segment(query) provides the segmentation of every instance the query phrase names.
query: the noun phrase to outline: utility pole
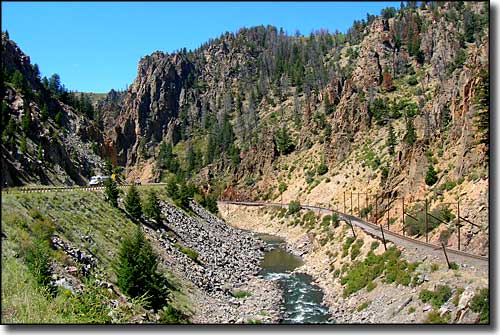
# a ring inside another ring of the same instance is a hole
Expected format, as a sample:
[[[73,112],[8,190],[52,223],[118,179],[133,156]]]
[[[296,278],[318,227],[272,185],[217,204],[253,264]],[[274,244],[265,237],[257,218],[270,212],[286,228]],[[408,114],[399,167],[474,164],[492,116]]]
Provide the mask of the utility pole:
[[[460,221],[460,199],[458,199],[457,202],[457,223],[458,241],[458,249],[460,252],[461,248],[461,241],[460,230],[461,226]]]
[[[383,242],[385,251],[387,251],[386,242],[385,236],[384,233],[382,224],[380,224],[380,226],[382,237]]]
[[[425,202],[425,227],[426,239],[426,243],[428,243],[428,218],[427,214],[428,210],[428,201],[426,197]]]
[[[441,242],[442,247],[445,257],[447,264],[449,269],[451,269],[451,267],[448,257],[445,246],[443,242]]]
[[[403,232],[403,236],[405,236],[405,210],[404,195],[402,198],[402,220]]]
[[[343,195],[343,205],[344,209],[343,212],[346,213],[346,194],[344,193],[346,193],[344,190]]]
[[[357,196],[358,210],[358,217],[360,217],[360,201],[359,197],[360,193],[358,191]]]
[[[387,198],[387,229],[390,230],[390,209],[389,198]]]
[[[352,192],[351,190],[350,197],[350,213],[352,216],[353,212],[353,201],[352,196]]]

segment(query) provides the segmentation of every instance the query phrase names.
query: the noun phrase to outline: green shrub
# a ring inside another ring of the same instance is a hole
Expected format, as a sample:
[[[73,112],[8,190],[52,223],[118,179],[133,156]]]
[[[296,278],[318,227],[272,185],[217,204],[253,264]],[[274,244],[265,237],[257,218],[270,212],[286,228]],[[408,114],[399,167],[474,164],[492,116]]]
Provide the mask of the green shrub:
[[[52,291],[51,282],[51,276],[52,274],[50,264],[51,261],[49,252],[50,252],[49,246],[46,242],[38,240],[29,246],[27,250],[25,250],[25,256],[24,260],[30,272],[33,276],[37,284],[41,287],[45,287]]]
[[[302,217],[302,226],[306,227],[306,228],[310,229],[314,227],[316,223],[316,217],[314,212],[312,211],[307,211]]]
[[[178,243],[176,243],[175,246],[179,251],[183,253],[191,259],[196,262],[198,262],[198,258],[199,254],[194,250],[190,248],[186,247],[183,246]]]
[[[366,286],[366,291],[369,292],[370,292],[377,287],[377,284],[375,282],[371,281],[369,281]]]
[[[322,162],[317,168],[317,174],[319,175],[323,175],[328,172],[328,167]]]
[[[419,263],[408,263],[406,260],[400,259],[400,251],[393,246],[381,255],[376,255],[370,250],[365,258],[362,262],[356,262],[348,269],[345,263],[346,270],[344,267],[342,272],[346,274],[341,279],[341,284],[344,285],[343,296],[346,297],[354,293],[368,285],[373,280],[382,275],[387,283],[395,282],[398,284],[409,285],[411,281],[411,276]]]
[[[430,186],[434,185],[437,181],[438,180],[437,173],[432,164],[431,163],[428,167],[428,168],[425,179],[425,183],[429,186]]]
[[[475,312],[480,314],[480,323],[489,323],[489,290],[488,288],[484,288],[479,291],[479,293],[475,295],[472,299],[470,304],[471,310]]]
[[[418,84],[418,82],[415,76],[411,76],[408,80],[408,84],[412,86],[414,86]]]
[[[445,324],[449,323],[450,320],[450,316],[451,315],[447,314],[442,317],[440,316],[440,312],[435,310],[434,310],[430,312],[424,322],[426,323],[433,324]]]
[[[432,263],[431,266],[431,272],[435,272],[435,271],[439,270],[439,264],[435,263]]]
[[[346,241],[343,246],[343,249],[342,258],[347,256],[352,243],[356,240],[355,239],[354,237],[348,237],[346,240]]]
[[[217,204],[217,198],[213,195],[205,195],[207,196],[202,196],[203,201],[200,204],[209,211],[214,214],[216,214],[219,212]]]
[[[353,260],[357,258],[357,257],[360,253],[360,249],[364,242],[364,241],[359,239],[352,245],[351,250],[351,260]]]
[[[360,217],[362,218],[366,218],[371,211],[372,211],[373,207],[371,204],[370,205],[361,209],[360,213]]]
[[[444,303],[450,299],[452,295],[452,291],[450,287],[445,285],[439,285],[434,292],[429,290],[424,289],[420,292],[419,297],[424,303],[430,302],[435,308],[440,308]]]
[[[238,298],[244,298],[252,296],[250,292],[241,290],[241,291],[236,290],[232,292],[233,297]]]
[[[425,235],[425,219],[424,206],[421,204],[416,204],[413,208],[409,210],[410,214],[417,219],[417,221],[411,217],[408,216],[405,223],[406,227],[405,226],[406,232],[410,235],[418,235],[420,236]],[[451,210],[447,204],[442,204],[437,206],[432,210],[430,212],[431,216],[428,216],[428,232],[430,232],[442,223],[438,220],[434,219],[432,216],[437,217],[439,219],[445,222],[451,222],[455,217]]]
[[[79,323],[96,324],[103,324],[112,322],[109,314],[110,308],[107,303],[110,300],[108,291],[104,287],[100,287],[93,278],[84,282],[84,289],[80,292],[73,294],[69,297],[68,302],[63,308],[62,312],[77,316]]]
[[[367,308],[371,303],[371,301],[366,301],[364,302],[356,308],[356,311],[359,312]]]
[[[301,205],[299,201],[291,201],[288,206],[288,214],[291,215],[292,215],[300,211],[301,207]]]
[[[449,191],[453,189],[457,184],[457,182],[455,181],[447,180],[447,181],[441,184],[438,191],[442,192],[445,191]]]
[[[377,249],[380,244],[378,241],[373,241],[370,246],[370,250],[374,250]]]
[[[186,315],[185,315],[180,311],[176,309],[170,305],[166,306],[168,307],[165,307],[160,311],[159,316],[160,317],[159,322],[161,324],[186,324],[190,323],[189,320]]]

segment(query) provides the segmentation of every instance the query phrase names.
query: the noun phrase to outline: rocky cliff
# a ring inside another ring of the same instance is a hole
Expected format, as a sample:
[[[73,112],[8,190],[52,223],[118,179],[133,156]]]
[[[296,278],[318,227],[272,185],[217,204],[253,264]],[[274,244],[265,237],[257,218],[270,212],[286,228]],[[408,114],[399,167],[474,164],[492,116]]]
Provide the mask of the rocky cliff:
[[[1,180],[2,186],[17,186],[25,184],[85,185],[89,177],[103,169],[104,165],[99,153],[98,143],[103,143],[102,133],[98,125],[52,94],[48,87],[43,84],[39,76],[38,67],[30,63],[30,58],[21,51],[19,47],[4,34],[2,34],[3,83],[2,102],[2,167]]]

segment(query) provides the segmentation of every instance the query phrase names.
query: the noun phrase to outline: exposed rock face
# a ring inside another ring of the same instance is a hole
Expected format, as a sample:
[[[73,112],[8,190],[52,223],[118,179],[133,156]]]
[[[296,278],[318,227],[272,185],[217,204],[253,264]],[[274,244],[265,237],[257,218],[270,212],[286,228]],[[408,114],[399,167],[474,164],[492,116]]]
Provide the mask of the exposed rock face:
[[[112,142],[108,144],[107,153],[111,155],[112,161],[119,165],[134,165],[137,161],[137,153],[139,145],[151,142],[158,143],[165,137],[176,142],[172,129],[175,125],[181,103],[181,94],[187,83],[188,77],[194,70],[193,66],[183,55],[175,55],[171,56],[157,51],[150,56],[145,57],[139,62],[138,71],[138,76],[123,98],[122,102],[117,104],[115,108],[121,108],[113,127],[108,130],[108,136]],[[111,116],[104,114],[104,120],[109,120]],[[114,97],[110,96],[110,103],[113,103]],[[112,150],[111,146],[116,146],[116,152]]]
[[[16,132],[10,142],[5,137],[1,144],[2,156],[2,165],[1,182],[2,186],[16,186],[29,183],[48,184],[84,185],[92,173],[97,172],[104,166],[102,160],[92,148],[92,142],[102,143],[103,139],[102,133],[98,126],[86,117],[76,112],[73,108],[52,97],[46,88],[41,84],[37,74],[29,59],[14,42],[2,35],[2,50],[3,64],[7,73],[12,75],[16,70],[20,72],[25,81],[25,88],[22,90],[10,84],[4,85],[3,98],[6,108],[2,113],[8,120],[13,120],[16,126]],[[28,112],[32,115],[29,129],[21,131],[22,121],[24,117]],[[57,127],[53,117],[59,110],[62,116],[62,128]],[[43,105],[47,107],[50,115],[45,120],[42,114]],[[22,151],[20,142],[25,141],[26,149]],[[8,125],[2,125],[3,130]]]

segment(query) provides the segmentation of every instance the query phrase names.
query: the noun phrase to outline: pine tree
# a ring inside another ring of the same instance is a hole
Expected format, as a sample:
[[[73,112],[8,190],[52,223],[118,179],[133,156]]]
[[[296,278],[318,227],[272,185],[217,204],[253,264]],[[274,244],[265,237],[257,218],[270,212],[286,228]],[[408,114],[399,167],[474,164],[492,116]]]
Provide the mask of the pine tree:
[[[21,120],[21,127],[24,134],[29,134],[31,129],[32,122],[31,111],[29,107],[26,108]]]
[[[27,151],[27,142],[26,137],[24,134],[21,138],[20,145],[20,149],[21,153],[26,153]]]
[[[158,198],[155,192],[153,191],[152,191],[148,193],[146,200],[144,204],[144,214],[155,221],[157,224],[160,223],[161,217],[161,211]]]
[[[40,113],[42,121],[46,121],[48,119],[49,115],[49,113],[48,108],[46,103],[43,103],[42,108],[41,106],[41,111]]]
[[[197,160],[192,143],[190,142],[188,145],[188,149],[187,156],[186,161],[187,159],[187,169],[188,175],[192,175],[191,174],[197,167]]]
[[[324,102],[324,110],[326,115],[330,115],[333,114],[334,110],[334,106],[332,105],[330,101],[328,92],[325,92],[324,97],[325,95]]]
[[[59,110],[55,116],[54,120],[57,126],[60,127],[62,126],[62,120],[63,116],[61,111]]]
[[[425,183],[429,186],[430,186],[434,185],[437,181],[438,180],[437,173],[432,164],[431,163],[428,167],[428,168],[425,179]]]
[[[129,189],[125,199],[124,205],[126,210],[132,217],[136,219],[140,219],[142,214],[142,209],[140,197],[136,187],[133,184]]]
[[[280,154],[285,155],[293,151],[295,146],[294,145],[286,127],[281,127],[283,128],[279,129],[275,135],[275,141],[277,149]]]
[[[160,146],[160,149],[158,159],[158,163],[160,168],[164,168],[168,170],[173,173],[177,173],[179,169],[179,164],[177,160],[175,154],[174,156],[172,145],[169,143],[162,142]]]
[[[145,296],[146,304],[145,308],[152,308],[157,311],[167,304],[169,282],[157,271],[158,263],[158,257],[154,252],[150,243],[146,238],[140,226],[137,226],[134,234],[130,237],[125,237],[121,245],[116,262],[114,266],[117,279],[117,285],[121,291],[133,298]]]
[[[489,99],[490,101],[489,84],[489,74],[487,69],[482,69],[479,74],[481,80],[477,86],[476,90],[476,94],[474,100],[474,106],[476,110],[474,117],[474,124],[477,130],[478,137],[479,139],[479,143],[489,145],[489,130],[490,110]]]
[[[405,142],[409,145],[413,145],[416,140],[416,134],[413,122],[413,120],[411,117],[407,117],[406,120],[406,129]]]
[[[15,70],[12,76],[12,83],[16,89],[18,89],[22,91],[24,91],[25,87],[25,81],[24,77],[20,71],[19,70]]]
[[[14,145],[15,135],[17,132],[17,126],[15,121],[13,120],[15,119],[10,118],[6,128],[5,128],[3,132],[3,136],[6,137],[8,142],[12,145]]]
[[[388,151],[390,155],[393,155],[395,151],[395,146],[397,143],[396,137],[394,131],[392,124],[389,124],[388,136],[387,139],[386,144],[388,147]]]
[[[110,179],[105,182],[105,191],[104,191],[107,201],[114,207],[118,208],[118,204],[117,200],[119,195],[119,190],[118,190],[116,182]]]
[[[178,187],[176,180],[174,177],[171,177],[167,182],[166,188],[167,194],[169,197],[173,199],[177,197],[178,195],[179,190]]]

